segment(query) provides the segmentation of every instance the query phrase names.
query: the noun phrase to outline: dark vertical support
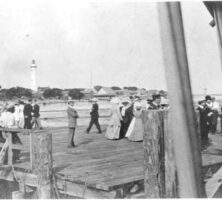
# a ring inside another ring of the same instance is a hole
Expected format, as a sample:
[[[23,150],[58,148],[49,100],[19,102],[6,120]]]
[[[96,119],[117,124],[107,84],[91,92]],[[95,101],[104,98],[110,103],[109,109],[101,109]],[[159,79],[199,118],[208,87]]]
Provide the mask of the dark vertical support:
[[[33,142],[32,146],[33,150],[32,151],[34,155],[32,156],[33,160],[33,173],[38,175],[38,185],[37,189],[38,197],[41,199],[48,199],[52,197],[52,134],[44,133],[33,133],[36,135],[33,135],[36,140],[32,140]]]
[[[165,180],[164,157],[164,133],[163,122],[164,112],[154,111],[144,111],[143,114],[144,136],[143,144],[144,146],[144,168],[145,176],[144,181],[145,197],[148,198],[164,198],[165,196]]]
[[[200,146],[197,134],[193,105],[188,65],[185,42],[181,9],[179,2],[166,2],[162,3],[158,3],[160,22],[161,35],[163,52],[165,64],[165,68],[171,109],[170,114],[172,115],[172,119],[170,122],[170,126],[172,131],[174,148],[179,185],[179,193],[180,197],[189,197],[196,198],[205,196],[205,193],[202,181],[201,172],[201,161]]]

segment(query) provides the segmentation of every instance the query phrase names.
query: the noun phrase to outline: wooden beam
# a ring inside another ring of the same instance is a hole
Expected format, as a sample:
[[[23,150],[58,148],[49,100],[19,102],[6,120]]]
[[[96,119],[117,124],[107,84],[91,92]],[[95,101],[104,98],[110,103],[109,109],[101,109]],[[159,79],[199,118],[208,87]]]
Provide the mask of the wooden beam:
[[[179,185],[179,193],[180,197],[185,198],[191,197],[193,198],[204,197],[205,195],[201,173],[201,161],[200,146],[197,134],[193,105],[187,57],[186,51],[182,16],[180,4],[179,2],[166,2],[162,3],[158,3],[161,36],[164,62],[165,60],[165,69],[170,102],[170,107],[172,118],[170,125],[172,129],[175,154]]]
[[[31,158],[36,159],[32,162],[34,163],[32,172],[37,175],[38,179],[38,185],[37,189],[39,198],[47,199],[52,197],[52,163],[53,165],[52,156],[52,134],[42,134],[38,133],[40,134],[35,134],[36,138],[37,139],[33,140],[34,144],[31,146],[35,149],[31,152],[34,152],[34,154]]]
[[[209,179],[205,185],[207,198],[213,198],[216,193],[222,184],[222,167],[212,176],[213,177]]]
[[[165,197],[168,198],[177,198],[178,196],[178,182],[176,169],[176,165],[174,149],[173,140],[172,130],[170,129],[169,122],[172,121],[171,116],[170,114],[169,116],[169,112],[165,112],[164,115],[163,123],[164,129],[164,136],[165,156]]]
[[[98,190],[90,188],[85,188],[83,184],[78,184],[71,182],[57,179],[57,186],[61,194],[66,194],[71,196],[80,197],[78,198],[97,199],[111,199],[115,198],[116,194],[116,192],[114,191],[107,191]]]
[[[12,134],[9,132],[7,132],[9,145],[8,150],[8,165],[12,165],[13,163],[13,159],[12,144]]]
[[[164,157],[164,135],[163,130],[164,132],[163,121],[163,112],[153,111],[144,111],[142,116],[144,129],[144,138],[143,142],[144,148],[144,168],[145,174],[144,181],[145,197],[148,198],[164,198],[165,196],[165,180]]]

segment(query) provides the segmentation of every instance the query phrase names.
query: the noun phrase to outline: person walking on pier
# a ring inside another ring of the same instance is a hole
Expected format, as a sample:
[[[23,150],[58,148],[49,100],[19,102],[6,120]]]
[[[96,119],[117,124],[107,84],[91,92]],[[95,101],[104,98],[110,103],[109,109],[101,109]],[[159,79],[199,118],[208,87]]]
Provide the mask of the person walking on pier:
[[[77,118],[79,118],[78,114],[74,107],[74,101],[69,101],[68,104],[67,112],[68,118],[69,133],[68,138],[68,148],[70,148],[75,147],[74,138],[75,132],[77,125]]]
[[[95,124],[98,130],[98,133],[102,133],[98,119],[99,119],[99,112],[98,114],[99,107],[97,103],[97,99],[95,98],[92,99],[93,104],[92,105],[92,109],[90,113],[91,117],[91,119],[88,127],[86,131],[86,133],[89,133],[93,124]]]

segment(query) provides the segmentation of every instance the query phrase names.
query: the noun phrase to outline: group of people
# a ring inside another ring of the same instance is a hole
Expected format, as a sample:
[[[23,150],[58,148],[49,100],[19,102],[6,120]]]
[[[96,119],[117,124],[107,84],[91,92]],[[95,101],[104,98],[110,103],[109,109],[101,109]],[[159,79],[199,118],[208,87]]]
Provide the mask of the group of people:
[[[197,110],[199,111],[200,126],[201,140],[203,142],[207,142],[208,140],[208,134],[210,133],[215,134],[217,130],[217,124],[218,118],[220,115],[220,108],[219,104],[216,100],[215,97],[210,97],[212,96],[207,95],[204,100],[198,102]]]
[[[25,103],[23,101],[19,100],[18,102],[14,104],[10,104],[6,102],[3,106],[0,113],[0,127],[7,128],[20,128],[31,129],[34,127],[41,129],[42,129],[42,127],[40,121],[40,116],[39,111],[40,109],[38,103],[37,105],[37,100],[31,101],[33,100],[29,100],[27,101],[29,102]],[[22,144],[22,143],[16,131],[13,131],[12,138],[12,143],[15,144]],[[19,160],[20,150],[13,149],[13,160],[15,161]],[[6,132],[4,132],[0,131],[0,142],[4,143],[6,140],[8,136]],[[7,160],[4,161],[7,162]]]
[[[6,102],[3,106],[1,110],[0,117],[0,126],[9,128],[12,127],[28,129],[37,128],[42,129],[42,128],[40,120],[40,108],[38,104],[36,99],[34,100],[30,99],[25,103],[20,100],[18,102],[14,104],[10,104]]]
[[[160,94],[154,94],[151,99],[147,100],[146,104],[142,104],[141,100],[139,96],[133,97],[125,98],[121,101],[117,98],[113,98],[111,101],[110,120],[106,130],[105,137],[111,140],[116,140],[121,139],[126,137],[131,141],[143,141],[143,131],[142,120],[141,116],[143,110],[151,110],[166,109],[168,108],[168,104],[162,102]],[[75,147],[74,138],[77,125],[77,120],[79,116],[74,106],[74,101],[69,101],[67,110],[69,131],[68,142],[68,148]],[[99,107],[97,103],[97,99],[93,98],[92,101],[92,108],[90,113],[91,117],[88,128],[85,130],[88,135],[94,123],[97,128],[100,135],[102,132],[99,122]]]
[[[110,121],[107,128],[105,136],[108,139],[114,140],[118,139],[127,138],[131,141],[142,141],[143,139],[142,111],[145,110],[152,110],[167,109],[167,104],[161,104],[161,96],[158,94],[154,94],[152,100],[148,99],[146,104],[142,104],[141,99],[137,96],[134,98],[126,98],[121,101],[117,98],[113,98],[111,102],[111,116]]]

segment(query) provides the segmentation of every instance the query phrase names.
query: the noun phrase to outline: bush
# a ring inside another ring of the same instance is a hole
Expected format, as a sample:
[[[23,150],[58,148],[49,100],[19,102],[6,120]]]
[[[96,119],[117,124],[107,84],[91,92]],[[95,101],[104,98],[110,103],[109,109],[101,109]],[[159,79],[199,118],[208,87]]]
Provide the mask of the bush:
[[[53,88],[51,89],[47,89],[43,92],[43,96],[46,98],[61,98],[62,96],[62,90],[58,88]]]
[[[82,92],[81,94],[81,89],[70,89],[68,93],[68,94],[72,99],[76,99],[79,100],[83,98],[84,94]]]

